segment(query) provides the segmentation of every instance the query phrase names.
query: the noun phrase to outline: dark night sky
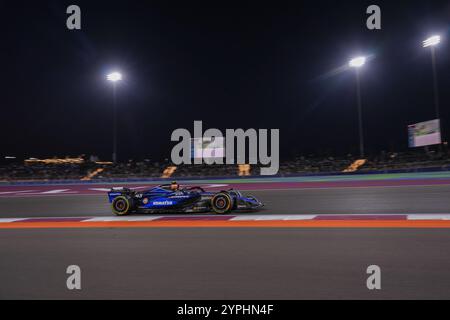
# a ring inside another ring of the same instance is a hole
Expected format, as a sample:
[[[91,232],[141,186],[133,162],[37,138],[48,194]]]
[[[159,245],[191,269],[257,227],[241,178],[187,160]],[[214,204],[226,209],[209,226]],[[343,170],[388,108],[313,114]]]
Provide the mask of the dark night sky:
[[[349,70],[330,75],[331,71],[345,65],[349,58],[360,53],[375,56],[362,70],[362,94],[367,148],[371,151],[407,149],[407,124],[434,119],[430,51],[421,47],[421,41],[433,33],[439,33],[445,38],[437,50],[441,105],[446,132],[450,133],[449,54],[450,1],[306,1],[238,2],[209,0],[176,2],[168,1],[28,1],[1,2],[2,74],[0,144],[0,156],[38,157],[93,154],[109,160],[112,141],[112,85],[104,80],[105,74],[116,67],[124,73],[125,79],[119,86],[118,97],[120,119],[119,159],[150,158],[155,160],[168,157],[172,146],[170,135],[175,128],[186,128],[193,132],[193,120],[203,120],[205,128],[280,128],[281,159],[314,152],[340,155],[356,151],[358,144],[354,72]],[[371,31],[366,28],[366,7],[376,3],[382,8],[382,31]],[[66,6],[78,4],[82,11],[82,31],[66,30]]]

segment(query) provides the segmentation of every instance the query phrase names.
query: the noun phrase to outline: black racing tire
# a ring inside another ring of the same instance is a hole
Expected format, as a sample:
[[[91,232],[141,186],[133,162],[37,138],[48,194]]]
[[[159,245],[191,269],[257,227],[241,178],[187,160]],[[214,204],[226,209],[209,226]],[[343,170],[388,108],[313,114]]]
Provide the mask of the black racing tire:
[[[220,192],[216,194],[215,194],[211,200],[211,207],[214,212],[218,214],[225,214],[231,212],[234,206],[234,200],[230,195],[228,192]]]
[[[112,203],[112,210],[114,214],[118,216],[122,216],[130,214],[134,208],[134,203],[133,199],[129,196],[125,195],[115,197]]]

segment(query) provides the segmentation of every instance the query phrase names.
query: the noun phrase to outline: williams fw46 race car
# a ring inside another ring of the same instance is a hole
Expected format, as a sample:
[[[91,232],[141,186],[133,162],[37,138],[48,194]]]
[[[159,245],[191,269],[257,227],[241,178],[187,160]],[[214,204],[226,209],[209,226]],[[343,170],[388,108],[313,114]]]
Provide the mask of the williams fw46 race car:
[[[202,188],[197,186],[182,188],[174,181],[172,184],[160,185],[144,191],[135,191],[128,188],[112,188],[108,193],[109,202],[111,203],[113,213],[120,216],[127,215],[131,213],[202,213],[213,212],[217,214],[226,214],[235,211],[252,211],[262,208],[263,204],[253,196],[244,196],[239,191],[231,189],[227,191],[213,192],[207,192]]]

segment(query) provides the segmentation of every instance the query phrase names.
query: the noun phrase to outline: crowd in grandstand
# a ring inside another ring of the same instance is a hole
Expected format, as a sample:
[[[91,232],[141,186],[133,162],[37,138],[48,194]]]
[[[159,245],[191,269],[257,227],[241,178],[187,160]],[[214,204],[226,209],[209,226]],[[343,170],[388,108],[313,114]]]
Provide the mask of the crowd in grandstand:
[[[87,164],[39,164],[27,165],[16,163],[14,164],[0,166],[0,181],[19,180],[65,180],[80,179],[89,171],[91,166]]]
[[[116,164],[87,160],[74,163],[67,162],[57,163],[28,162],[22,163],[13,163],[0,166],[0,181],[37,180],[104,180],[134,178],[160,178],[164,175],[168,178],[213,177],[231,177],[241,175],[259,175],[259,169],[256,165],[246,169],[246,174],[240,174],[238,165],[190,165],[172,166],[168,163],[153,163],[149,161],[130,161]],[[442,152],[421,152],[388,153],[382,153],[376,156],[370,157],[360,166],[356,166],[355,172],[385,172],[397,170],[415,171],[430,168],[450,170],[450,154]],[[340,173],[352,166],[358,158],[350,155],[344,157],[328,157],[306,156],[299,157],[293,160],[280,163],[279,176],[299,175],[329,173]]]
[[[125,163],[122,163],[102,165],[103,171],[92,178],[97,179],[110,179],[117,178],[121,179],[128,178],[157,178],[161,177],[162,173],[164,169],[164,165],[157,163],[153,163],[145,161],[141,162],[129,161]]]
[[[308,157],[303,156],[295,159],[292,161],[282,162],[280,165],[280,169],[279,171],[281,175],[294,174],[324,173],[341,172],[347,168],[355,159],[349,155],[348,157],[344,158],[327,157],[325,158],[312,156]]]
[[[377,171],[400,170],[410,170],[432,168],[443,168],[450,167],[450,157],[448,153],[430,152],[426,153],[410,152],[405,152],[403,153],[383,153],[377,156],[369,158],[367,162],[359,171],[363,172],[368,171]]]

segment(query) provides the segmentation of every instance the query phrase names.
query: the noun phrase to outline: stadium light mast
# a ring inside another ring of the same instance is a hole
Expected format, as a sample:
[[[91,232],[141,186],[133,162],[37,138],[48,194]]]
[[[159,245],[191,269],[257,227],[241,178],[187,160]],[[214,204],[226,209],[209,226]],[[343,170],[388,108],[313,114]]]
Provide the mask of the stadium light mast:
[[[118,82],[122,80],[122,74],[119,72],[112,72],[106,76],[106,79],[112,83],[113,93],[113,148],[112,159],[113,163],[117,163],[117,112],[116,91],[116,86]]]
[[[432,67],[433,77],[434,101],[435,105],[435,109],[436,119],[440,118],[439,102],[438,81],[437,75],[436,60],[436,54],[435,50],[437,45],[441,42],[441,38],[439,35],[435,35],[430,37],[422,42],[424,48],[430,48],[431,56]]]
[[[354,68],[356,77],[356,84],[357,104],[358,108],[359,130],[359,141],[360,157],[364,159],[364,140],[363,129],[362,112],[361,91],[360,78],[360,74],[359,69],[365,65],[366,61],[366,57],[361,56],[353,58],[349,62],[349,67]]]

